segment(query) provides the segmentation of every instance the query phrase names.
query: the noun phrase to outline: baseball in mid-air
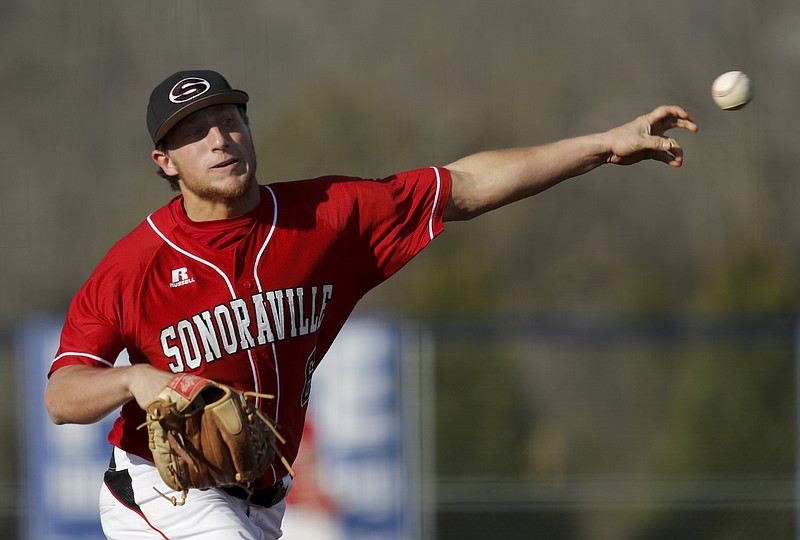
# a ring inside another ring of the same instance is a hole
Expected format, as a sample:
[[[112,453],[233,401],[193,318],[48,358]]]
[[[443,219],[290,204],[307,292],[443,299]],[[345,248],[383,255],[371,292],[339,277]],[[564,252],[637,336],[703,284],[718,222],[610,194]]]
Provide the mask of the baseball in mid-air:
[[[712,97],[717,105],[722,109],[731,111],[740,109],[750,102],[753,96],[751,81],[747,74],[741,71],[729,71],[717,77],[712,84],[711,89]]]

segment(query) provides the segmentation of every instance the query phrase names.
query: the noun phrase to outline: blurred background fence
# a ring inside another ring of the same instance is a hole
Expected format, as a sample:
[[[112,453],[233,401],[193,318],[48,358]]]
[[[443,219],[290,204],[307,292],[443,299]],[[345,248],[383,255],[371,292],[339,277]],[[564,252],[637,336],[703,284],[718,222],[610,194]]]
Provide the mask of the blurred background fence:
[[[401,388],[419,419],[420,429],[406,428],[406,443],[420,450],[422,537],[428,540],[499,538],[579,540],[712,539],[796,538],[797,343],[796,321],[789,318],[747,319],[661,318],[652,320],[593,317],[540,317],[402,321],[407,373]],[[3,465],[0,486],[0,519],[4,531],[20,531],[25,518],[44,519],[41,505],[28,498],[18,450],[37,456],[37,450],[17,444],[25,438],[19,407],[5,409],[2,421],[7,437],[2,440]],[[2,331],[2,358],[8,372],[19,370],[12,330]],[[333,372],[343,367],[337,357],[320,369]]]
[[[438,538],[651,539],[794,538],[795,522],[796,327],[792,319],[729,319],[667,318],[659,320],[545,317],[533,319],[450,321],[431,325],[436,345],[435,386],[428,395],[435,413],[435,503]]]

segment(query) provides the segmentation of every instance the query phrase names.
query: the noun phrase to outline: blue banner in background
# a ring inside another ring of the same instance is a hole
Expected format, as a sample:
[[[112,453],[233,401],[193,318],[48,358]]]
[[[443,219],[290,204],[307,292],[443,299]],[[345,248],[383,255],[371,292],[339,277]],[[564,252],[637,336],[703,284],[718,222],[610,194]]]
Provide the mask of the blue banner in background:
[[[31,540],[104,540],[98,514],[98,497],[103,475],[109,462],[111,448],[106,438],[116,414],[111,415],[99,423],[90,425],[54,425],[48,418],[44,404],[44,394],[47,373],[57,350],[63,318],[50,317],[28,321],[20,330],[18,337],[18,357],[21,380],[19,393],[25,418],[21,423],[23,447],[21,451],[24,474],[22,485],[26,487],[25,499],[26,503],[21,513],[21,530],[24,538]]]
[[[418,458],[408,440],[420,435],[406,417],[408,401],[420,399],[413,388],[403,387],[402,333],[397,323],[376,319],[356,319],[348,322],[313,377],[306,432],[295,467],[299,473],[289,497],[284,529],[286,540],[395,540],[419,538],[420,500],[410,494],[418,492],[419,479]],[[18,352],[22,408],[26,418],[20,423],[24,472],[21,484],[27,488],[21,519],[22,537],[29,540],[104,540],[98,516],[98,494],[112,450],[106,439],[117,413],[93,425],[54,425],[47,416],[43,401],[47,373],[57,349],[63,317],[42,318],[28,321],[18,332]],[[116,365],[128,365],[125,352]]]
[[[293,490],[289,495],[284,530],[287,539],[342,540],[402,540],[419,538],[421,503],[419,495],[420,478],[418,449],[419,423],[408,420],[409,401],[416,403],[419,399],[418,388],[408,383],[407,364],[415,359],[404,358],[403,333],[397,322],[371,318],[356,318],[349,321],[314,374],[305,432],[295,468],[297,473]]]

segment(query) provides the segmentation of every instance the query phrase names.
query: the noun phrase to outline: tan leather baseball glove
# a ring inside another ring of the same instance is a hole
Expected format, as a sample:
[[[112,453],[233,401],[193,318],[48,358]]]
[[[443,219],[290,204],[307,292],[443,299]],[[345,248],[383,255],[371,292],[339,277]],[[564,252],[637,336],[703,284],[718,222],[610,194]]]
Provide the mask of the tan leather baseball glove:
[[[258,396],[268,398],[273,396],[241,392],[231,387],[201,377],[178,373],[146,409],[146,423],[153,460],[164,482],[174,490],[182,492],[182,500],[159,493],[176,505],[184,504],[189,488],[203,489],[237,485],[247,489],[249,483],[261,477],[277,455],[288,465],[276,448],[277,440],[285,442],[270,419],[248,401],[248,397]]]

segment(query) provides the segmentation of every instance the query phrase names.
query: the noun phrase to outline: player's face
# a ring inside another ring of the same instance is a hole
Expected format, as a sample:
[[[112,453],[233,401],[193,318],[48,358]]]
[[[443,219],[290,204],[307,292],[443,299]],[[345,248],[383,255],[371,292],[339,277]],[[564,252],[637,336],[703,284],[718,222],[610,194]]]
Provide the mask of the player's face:
[[[236,105],[219,105],[202,109],[188,116],[170,130],[164,140],[165,152],[154,151],[154,158],[166,173],[173,176],[178,175],[182,192],[203,200],[214,202],[233,202],[252,192],[255,183],[256,159],[250,130]]]

